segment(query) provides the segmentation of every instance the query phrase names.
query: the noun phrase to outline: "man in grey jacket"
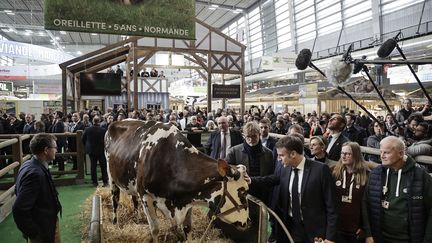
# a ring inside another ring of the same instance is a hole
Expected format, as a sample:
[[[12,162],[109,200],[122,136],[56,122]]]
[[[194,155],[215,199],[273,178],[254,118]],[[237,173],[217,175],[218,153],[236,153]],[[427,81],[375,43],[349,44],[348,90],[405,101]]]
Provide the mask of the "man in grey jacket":
[[[274,170],[274,167],[272,151],[261,144],[260,137],[260,128],[257,122],[247,122],[243,128],[243,132],[244,142],[229,149],[226,159],[229,164],[236,165],[241,164],[246,166],[248,175],[251,176],[264,176],[273,174]],[[270,189],[257,184],[251,186],[249,189],[249,194],[258,198],[267,204],[269,197]]]

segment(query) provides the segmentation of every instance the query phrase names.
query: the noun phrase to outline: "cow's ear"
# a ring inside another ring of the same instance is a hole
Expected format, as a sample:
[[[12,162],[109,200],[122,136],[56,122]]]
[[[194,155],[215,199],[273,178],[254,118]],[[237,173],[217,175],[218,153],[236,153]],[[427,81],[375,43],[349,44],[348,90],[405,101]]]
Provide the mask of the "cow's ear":
[[[221,176],[224,177],[226,176],[230,169],[229,165],[228,164],[225,160],[221,159],[218,159],[218,171]]]

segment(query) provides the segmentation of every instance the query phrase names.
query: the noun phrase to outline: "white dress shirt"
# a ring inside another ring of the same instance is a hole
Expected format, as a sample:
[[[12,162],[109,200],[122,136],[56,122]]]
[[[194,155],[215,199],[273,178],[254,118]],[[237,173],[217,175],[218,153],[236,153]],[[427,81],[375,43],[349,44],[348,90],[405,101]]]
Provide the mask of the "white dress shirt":
[[[338,139],[341,134],[341,132],[332,134],[331,135],[332,138],[329,144],[328,145],[326,152],[329,153],[332,147],[335,143],[337,139]]]
[[[304,156],[302,160],[297,167],[292,167],[291,172],[290,180],[289,185],[290,199],[290,203],[289,214],[292,218],[292,209],[291,211],[292,205],[292,188],[294,177],[295,176],[294,169],[297,168],[298,170],[298,183],[299,201],[299,205],[301,205],[301,188],[304,170],[305,162],[305,158]]]
[[[226,152],[225,157],[228,153],[229,148],[231,148],[231,144],[230,133],[229,128],[225,134],[226,138],[226,150],[225,150]],[[221,151],[222,149],[223,141],[224,137],[222,136],[224,136],[224,132],[222,131],[220,132],[221,136],[221,142],[220,147],[221,145]]]

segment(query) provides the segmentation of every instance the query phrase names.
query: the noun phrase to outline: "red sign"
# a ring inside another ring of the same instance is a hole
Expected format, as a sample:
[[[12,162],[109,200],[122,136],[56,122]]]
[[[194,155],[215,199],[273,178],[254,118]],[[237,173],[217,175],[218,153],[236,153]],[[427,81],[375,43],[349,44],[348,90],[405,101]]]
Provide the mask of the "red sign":
[[[0,80],[27,80],[27,76],[0,76]]]

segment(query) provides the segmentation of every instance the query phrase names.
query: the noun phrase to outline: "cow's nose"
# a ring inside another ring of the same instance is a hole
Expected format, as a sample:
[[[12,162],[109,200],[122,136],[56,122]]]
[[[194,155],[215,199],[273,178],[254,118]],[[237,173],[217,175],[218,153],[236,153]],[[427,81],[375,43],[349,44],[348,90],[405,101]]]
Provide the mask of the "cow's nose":
[[[251,228],[252,226],[252,222],[249,217],[247,220],[246,228]]]

